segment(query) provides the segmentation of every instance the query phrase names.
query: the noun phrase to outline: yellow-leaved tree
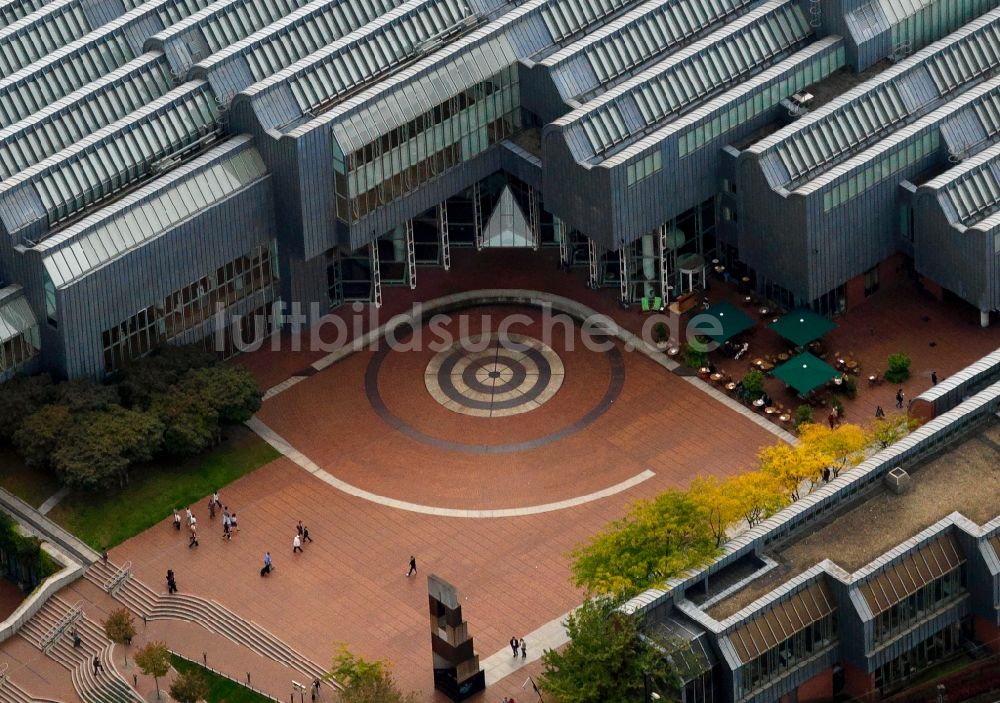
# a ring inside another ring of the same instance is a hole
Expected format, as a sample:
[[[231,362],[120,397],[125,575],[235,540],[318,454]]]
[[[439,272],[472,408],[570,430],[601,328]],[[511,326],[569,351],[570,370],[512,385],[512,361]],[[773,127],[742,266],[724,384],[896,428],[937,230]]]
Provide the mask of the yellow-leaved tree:
[[[737,493],[731,484],[732,479],[720,480],[714,476],[698,476],[692,482],[688,489],[687,493],[696,506],[701,510],[714,538],[717,547],[721,546],[726,539],[726,529],[744,517],[743,507],[738,499]]]
[[[799,433],[800,443],[807,446],[811,451],[829,458],[829,466],[835,478],[845,467],[857,465],[863,458],[868,439],[863,429],[856,424],[844,423],[833,429],[821,424],[802,425]]]
[[[590,593],[626,598],[648,588],[661,585],[668,579],[692,568],[705,564],[719,553],[715,538],[698,504],[685,492],[670,489],[651,500],[640,500],[630,505],[626,516],[609,524],[588,542],[573,551],[573,582]]]
[[[827,466],[831,463],[831,458],[822,448],[802,442],[794,447],[783,443],[764,448],[758,455],[758,465],[760,470],[774,477],[782,491],[793,501],[799,498],[805,481],[809,481],[811,485],[816,483]],[[806,432],[810,431],[808,425],[804,424],[799,428],[801,433],[804,427]]]
[[[787,504],[787,498],[775,476],[765,471],[757,470],[739,474],[727,480],[727,485],[739,507],[741,515],[751,527],[756,525],[779,510]]]

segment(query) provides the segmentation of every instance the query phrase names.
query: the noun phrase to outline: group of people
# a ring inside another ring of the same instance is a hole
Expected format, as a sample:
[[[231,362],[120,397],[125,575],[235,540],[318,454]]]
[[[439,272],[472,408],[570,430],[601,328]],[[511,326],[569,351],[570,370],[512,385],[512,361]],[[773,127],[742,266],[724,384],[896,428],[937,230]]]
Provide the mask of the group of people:
[[[210,519],[214,519],[218,508],[222,508],[223,539],[231,540],[234,533],[239,531],[236,513],[222,504],[218,490],[215,490],[209,500],[208,508]],[[197,519],[190,507],[186,507],[184,520],[189,534],[189,548],[199,547]],[[173,512],[173,523],[175,530],[180,531],[182,526],[182,519],[177,507]]]
[[[293,539],[293,554],[303,552],[302,545],[307,541],[311,543],[313,541],[309,534],[308,527],[303,525],[302,521],[299,519],[297,526],[297,532]]]
[[[526,658],[526,641],[522,638],[512,637],[509,643],[512,649],[513,657],[516,658],[520,652],[522,658]]]

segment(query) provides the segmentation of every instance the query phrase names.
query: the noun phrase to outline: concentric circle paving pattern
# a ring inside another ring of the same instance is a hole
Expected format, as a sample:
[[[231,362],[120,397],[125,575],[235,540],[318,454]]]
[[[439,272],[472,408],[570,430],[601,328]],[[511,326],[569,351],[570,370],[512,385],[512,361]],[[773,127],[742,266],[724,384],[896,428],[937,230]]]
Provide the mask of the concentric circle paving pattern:
[[[432,397],[449,410],[462,414],[481,417],[500,417],[514,415],[534,410],[554,396],[561,386],[564,378],[564,367],[557,353],[538,339],[522,335],[484,335],[465,337],[432,358],[425,371],[425,384]]]

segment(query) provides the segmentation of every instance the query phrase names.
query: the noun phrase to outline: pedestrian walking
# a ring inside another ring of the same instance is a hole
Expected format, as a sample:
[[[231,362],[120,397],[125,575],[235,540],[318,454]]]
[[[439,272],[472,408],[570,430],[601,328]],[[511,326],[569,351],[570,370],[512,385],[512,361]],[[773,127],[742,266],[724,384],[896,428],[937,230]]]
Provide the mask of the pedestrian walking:
[[[70,633],[72,640],[72,644],[73,648],[81,648],[82,640],[77,630],[73,628]]]
[[[269,552],[265,552],[264,560],[264,564],[260,572],[260,576],[265,576],[269,574],[273,568],[271,556]]]
[[[214,520],[216,512],[216,504],[211,498],[208,503],[208,508],[210,519]]]
[[[215,505],[220,508],[223,507],[221,502],[219,493],[218,489],[214,490],[212,495],[212,499]]]
[[[191,510],[189,506],[185,511],[186,515],[186,522],[188,525],[192,525],[193,515]]]
[[[308,541],[308,542],[312,543],[313,541],[309,534],[308,526],[303,526],[302,540],[304,542]]]
[[[299,553],[303,552],[301,545],[301,540],[300,535],[296,534],[293,539],[293,554],[298,552]]]
[[[189,548],[199,546],[197,535],[197,529],[195,524],[191,524],[190,529]]]
[[[223,512],[223,539],[227,540],[231,540],[232,533],[231,530],[231,519],[228,512]]]
[[[509,643],[511,647],[513,653],[513,657],[517,657],[519,646],[519,641],[517,637],[512,637]]]
[[[176,507],[173,511],[173,523],[176,531],[180,531],[181,527],[181,520],[180,515]]]
[[[303,534],[304,529],[303,524],[301,520],[299,520],[297,524],[297,533],[300,538],[304,535]]]
[[[883,418],[885,415],[884,411],[881,405],[877,405],[875,412],[875,417],[878,418]]]
[[[103,666],[98,656],[95,655],[92,661],[93,671],[95,678],[99,672],[102,673],[104,672]]]
[[[836,422],[836,416],[834,411],[831,411],[828,416],[828,423],[831,430],[834,429]]]
[[[177,589],[174,572],[171,570],[167,571],[166,579],[168,587],[168,594],[172,594],[177,592]]]
[[[931,377],[932,385],[936,385],[938,382],[938,378],[935,370],[931,372]]]
[[[231,517],[230,521],[231,525],[231,533],[238,533],[239,531],[237,520],[237,515],[235,511],[231,513]]]
[[[411,555],[409,562],[409,569],[406,576],[409,577],[417,572],[416,560],[414,556]]]
[[[522,659],[526,659],[526,643],[524,639],[525,638],[521,638],[519,643],[521,652]]]
[[[903,388],[899,388],[895,396],[896,402],[896,409],[902,409],[903,407],[904,393],[902,389]]]
[[[824,468],[822,476],[823,476],[823,482],[828,483],[831,477],[831,472],[828,466],[827,468]]]

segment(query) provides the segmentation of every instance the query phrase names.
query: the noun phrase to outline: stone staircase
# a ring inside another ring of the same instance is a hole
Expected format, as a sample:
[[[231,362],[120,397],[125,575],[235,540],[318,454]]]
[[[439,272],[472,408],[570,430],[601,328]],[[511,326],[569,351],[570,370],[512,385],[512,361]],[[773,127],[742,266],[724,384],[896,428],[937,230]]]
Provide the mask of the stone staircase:
[[[177,620],[194,622],[249,649],[260,656],[279,662],[303,674],[306,682],[323,677],[325,670],[259,625],[237,615],[217,602],[192,595],[157,593],[133,576],[121,579],[122,568],[114,564],[97,561],[86,572],[86,578],[104,590],[113,584],[111,595],[130,609],[138,616],[147,620]]]
[[[100,625],[89,619],[79,607],[68,603],[58,596],[53,596],[46,603],[21,629],[18,634],[62,666],[70,671],[73,684],[81,698],[87,703],[136,703],[142,700],[118,673],[111,659],[113,644],[109,643]],[[92,660],[95,656],[100,657],[105,673],[93,676]],[[65,622],[72,617],[72,624],[60,632],[54,641],[50,641],[51,634],[56,627]],[[74,647],[69,633],[74,627],[82,640],[79,647]]]

